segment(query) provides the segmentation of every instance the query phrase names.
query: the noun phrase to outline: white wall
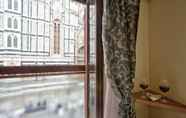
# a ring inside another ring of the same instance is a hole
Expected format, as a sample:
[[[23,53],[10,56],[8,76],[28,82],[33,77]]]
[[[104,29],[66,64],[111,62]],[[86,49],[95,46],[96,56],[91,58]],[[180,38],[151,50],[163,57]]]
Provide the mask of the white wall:
[[[148,35],[149,31],[148,26],[148,22],[149,12],[148,14],[149,8],[149,4],[148,0],[141,0],[140,9],[139,23],[138,28],[137,45],[136,49],[137,53],[136,61],[136,70],[135,87],[135,91],[139,91],[139,83],[140,79],[149,79],[149,55],[148,38],[149,40]],[[137,116],[137,118],[148,118],[148,107],[142,104],[136,104]]]
[[[185,69],[186,65],[186,25],[185,20],[186,22],[186,0],[151,0],[149,8],[150,8],[149,31],[150,31],[149,36],[149,40],[150,58],[149,63],[150,61],[150,74],[151,86],[156,90],[158,90],[158,85],[160,80],[164,79],[168,79],[170,81],[171,87],[170,92],[168,96],[176,100],[186,104],[186,96],[185,92],[186,78],[186,73]],[[169,110],[158,108],[151,108],[150,111],[150,118],[186,118],[186,114],[173,110]]]

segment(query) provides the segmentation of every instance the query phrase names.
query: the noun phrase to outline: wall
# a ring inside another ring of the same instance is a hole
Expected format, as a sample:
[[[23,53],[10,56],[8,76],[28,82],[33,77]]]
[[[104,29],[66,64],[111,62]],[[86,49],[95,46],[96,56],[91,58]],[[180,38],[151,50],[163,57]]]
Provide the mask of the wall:
[[[151,0],[149,8],[150,8],[149,19],[149,47],[150,51],[149,54],[150,79],[152,88],[157,89],[158,89],[158,86],[159,80],[163,79],[167,79],[169,80],[171,84],[171,88],[170,92],[168,96],[174,99],[186,104],[186,96],[185,92],[186,78],[186,74],[185,70],[186,66],[186,25],[185,20],[186,22],[186,0]],[[186,114],[183,114],[179,112],[171,110],[167,110],[158,108],[150,108],[149,114],[149,118],[186,118]]]
[[[139,84],[140,78],[144,78],[148,79],[149,77],[149,60],[148,41],[148,13],[149,5],[148,0],[141,0],[140,9],[139,23],[138,28],[137,45],[136,49],[137,53],[136,66],[136,72],[135,87],[135,91],[139,91]],[[140,104],[136,104],[137,118],[148,118],[148,107],[144,105]]]

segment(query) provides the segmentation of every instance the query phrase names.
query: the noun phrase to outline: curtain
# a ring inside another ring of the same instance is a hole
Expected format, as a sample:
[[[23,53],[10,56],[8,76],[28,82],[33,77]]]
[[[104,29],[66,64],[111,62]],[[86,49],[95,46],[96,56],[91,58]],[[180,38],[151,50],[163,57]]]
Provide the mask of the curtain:
[[[132,94],[133,84],[132,79],[134,78],[135,74],[136,52],[135,53],[136,48],[136,44],[137,28],[139,12],[139,6],[140,0],[105,0],[104,3],[103,29],[103,48],[104,52],[105,70],[105,76],[108,80],[114,94],[117,98],[119,102],[118,109],[118,117],[121,118],[136,118],[133,103]],[[109,104],[111,103],[107,100],[106,99],[107,103],[105,104]]]

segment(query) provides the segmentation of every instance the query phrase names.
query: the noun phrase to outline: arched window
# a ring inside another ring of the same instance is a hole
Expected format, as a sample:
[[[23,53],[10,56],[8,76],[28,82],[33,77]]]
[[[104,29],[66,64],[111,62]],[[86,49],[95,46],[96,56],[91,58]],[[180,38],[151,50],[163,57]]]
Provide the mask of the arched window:
[[[14,38],[14,43],[13,41],[14,48],[17,48],[18,42],[16,35]]]
[[[18,0],[14,0],[14,10],[18,10]]]
[[[17,29],[18,27],[18,23],[17,19],[14,19],[14,29]]]
[[[12,47],[12,39],[10,35],[9,35],[7,39],[7,47]]]
[[[8,0],[8,9],[12,9],[12,0]]]
[[[8,23],[7,21],[8,25],[7,23],[9,29],[10,28],[12,27],[12,22],[11,18],[8,18]]]

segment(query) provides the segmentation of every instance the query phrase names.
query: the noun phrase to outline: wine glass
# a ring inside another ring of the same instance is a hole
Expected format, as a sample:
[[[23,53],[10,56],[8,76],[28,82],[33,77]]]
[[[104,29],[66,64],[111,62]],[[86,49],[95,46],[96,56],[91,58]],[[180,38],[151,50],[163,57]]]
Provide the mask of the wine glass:
[[[139,86],[142,90],[142,98],[146,98],[146,90],[149,86],[149,84],[147,80],[145,79],[143,80],[141,80],[141,81],[139,85]]]
[[[160,90],[163,94],[162,101],[165,102],[166,102],[166,95],[170,89],[170,85],[168,81],[169,80],[164,79],[160,82],[159,87]]]

